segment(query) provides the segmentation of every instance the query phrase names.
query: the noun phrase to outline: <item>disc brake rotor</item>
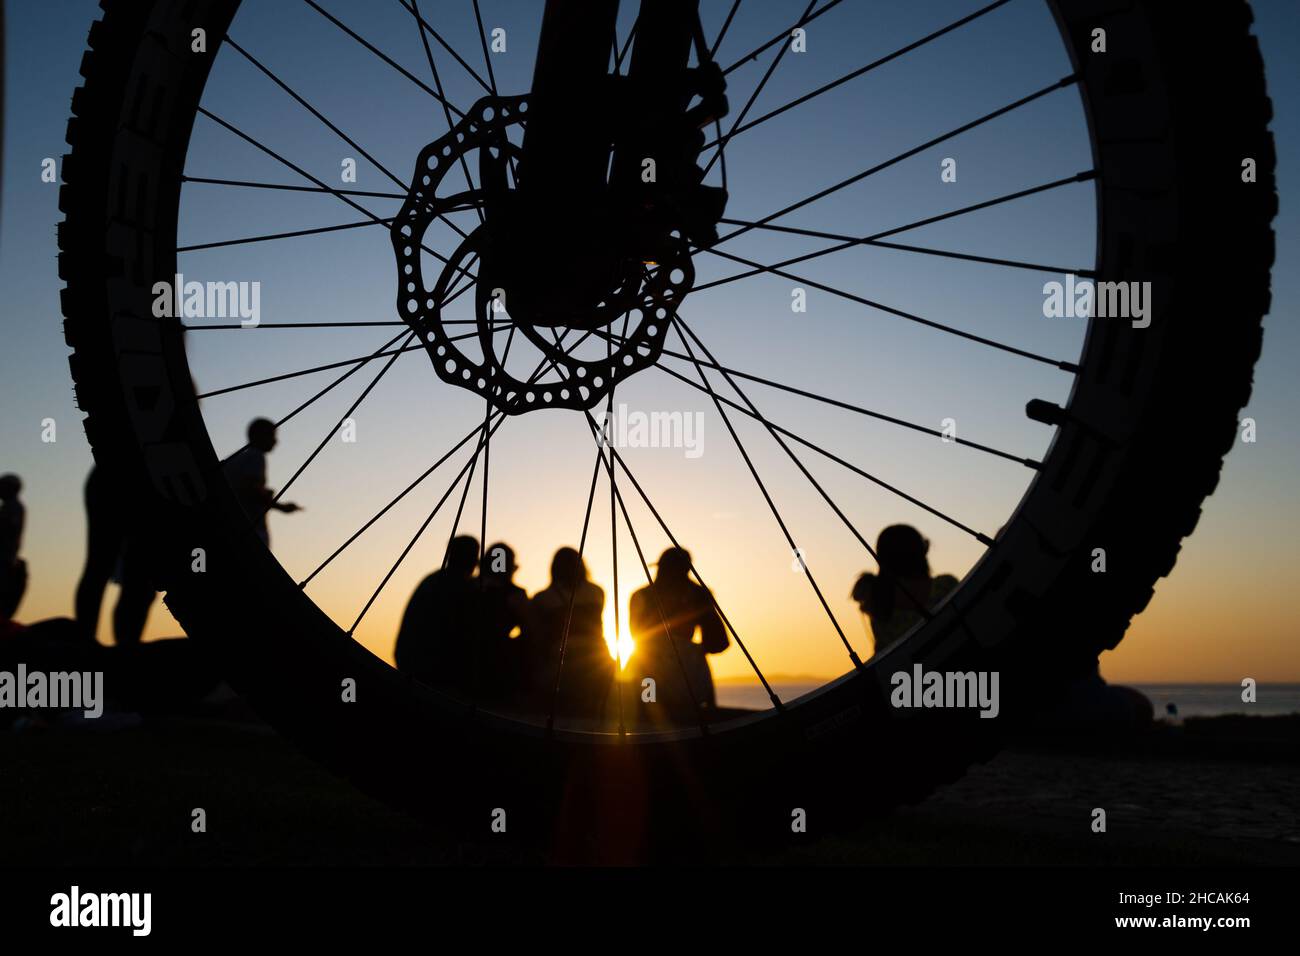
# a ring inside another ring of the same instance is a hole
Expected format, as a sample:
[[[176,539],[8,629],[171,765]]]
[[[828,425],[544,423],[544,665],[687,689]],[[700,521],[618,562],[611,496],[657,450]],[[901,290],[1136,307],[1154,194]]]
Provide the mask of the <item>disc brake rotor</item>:
[[[667,328],[677,308],[694,284],[694,269],[686,240],[675,237],[667,254],[654,263],[629,262],[607,298],[566,328],[512,318],[490,265],[491,227],[480,223],[446,261],[431,288],[426,280],[422,254],[426,232],[436,220],[469,204],[482,208],[484,191],[439,195],[447,173],[476,151],[491,150],[494,157],[518,158],[519,149],[507,138],[510,127],[526,122],[527,96],[483,97],[450,131],[421,150],[408,195],[390,231],[398,269],[398,313],[423,344],[437,374],[444,382],[476,392],[504,414],[520,414],[543,408],[589,409],[598,405],[619,382],[658,362]],[[475,284],[474,325],[483,358],[476,361],[459,348],[443,317],[447,304],[467,290],[469,282]],[[496,342],[518,330],[544,355],[540,373],[522,379],[507,369]],[[595,358],[578,358],[576,344],[591,336],[610,345]],[[626,315],[626,331],[615,333],[614,325]]]

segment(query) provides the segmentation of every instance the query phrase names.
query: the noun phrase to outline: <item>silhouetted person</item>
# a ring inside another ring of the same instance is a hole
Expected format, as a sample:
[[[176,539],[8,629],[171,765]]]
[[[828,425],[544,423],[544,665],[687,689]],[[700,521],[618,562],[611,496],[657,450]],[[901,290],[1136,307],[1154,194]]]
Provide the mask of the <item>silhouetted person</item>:
[[[530,608],[540,667],[534,673],[536,693],[534,698],[545,713],[550,712],[562,644],[563,654],[556,714],[595,720],[601,719],[615,673],[615,664],[603,636],[604,590],[589,580],[589,572],[580,554],[570,546],[556,551],[551,564],[551,584],[531,598]]]
[[[644,677],[655,679],[655,702],[643,704],[642,712],[651,719],[665,719],[674,723],[694,723],[700,718],[696,706],[707,712],[716,706],[715,689],[706,655],[723,652],[730,643],[709,591],[690,579],[691,555],[684,549],[673,547],[661,554],[653,583],[633,593],[629,606],[630,628],[636,643],[634,691],[641,696]]]
[[[524,589],[514,584],[512,580],[517,568],[514,550],[504,543],[496,543],[486,549],[479,567],[478,645],[480,688],[484,699],[519,705],[533,662],[529,660],[532,641],[528,626],[529,600]]]
[[[929,542],[911,525],[894,525],[883,529],[878,537],[876,549],[879,566],[879,574],[863,573],[855,583],[851,595],[871,621],[875,654],[895,643],[924,617],[918,607],[931,609],[957,586],[957,579],[951,575],[931,576],[928,560]]]
[[[248,445],[222,462],[223,469],[244,511],[253,523],[260,538],[269,546],[268,511],[275,510],[287,514],[302,510],[298,504],[276,501],[273,491],[267,487],[267,466],[266,457],[276,446],[278,440],[275,422],[259,417],[249,424],[247,432]]]
[[[138,535],[130,534],[125,500],[109,473],[95,465],[88,476],[84,491],[87,526],[86,562],[76,591],[75,608],[77,623],[83,637],[90,641],[95,640],[104,592],[110,579],[115,580],[120,589],[113,613],[114,642],[119,646],[132,646],[140,643],[156,593],[149,574],[147,559]]]
[[[396,643],[394,655],[398,669],[429,685],[454,692],[468,700],[475,695],[473,644],[478,617],[479,593],[472,576],[480,555],[477,539],[469,536],[457,536],[449,544],[443,568],[427,576],[415,590],[404,613]]]
[[[0,621],[7,621],[13,618],[25,592],[27,583],[27,565],[19,556],[25,523],[25,508],[19,497],[22,489],[21,479],[15,474],[0,475]]]

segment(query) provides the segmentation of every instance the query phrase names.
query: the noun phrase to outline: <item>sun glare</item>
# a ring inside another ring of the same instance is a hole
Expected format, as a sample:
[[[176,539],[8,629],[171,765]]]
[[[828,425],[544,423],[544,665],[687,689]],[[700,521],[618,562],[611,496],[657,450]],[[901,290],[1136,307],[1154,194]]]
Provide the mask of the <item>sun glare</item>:
[[[605,641],[609,650],[610,656],[618,661],[620,670],[625,668],[629,659],[633,656],[635,645],[628,628],[626,612],[621,613],[617,636],[615,639],[615,617],[613,605],[608,603],[603,614],[602,622]]]

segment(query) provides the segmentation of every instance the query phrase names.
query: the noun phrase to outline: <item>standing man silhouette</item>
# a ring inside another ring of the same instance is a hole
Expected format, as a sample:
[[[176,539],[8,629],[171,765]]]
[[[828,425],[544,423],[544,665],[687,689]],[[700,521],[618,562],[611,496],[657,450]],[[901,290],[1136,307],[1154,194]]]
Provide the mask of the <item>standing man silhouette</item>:
[[[474,648],[481,599],[472,577],[479,560],[478,539],[463,535],[452,538],[448,546],[443,567],[427,576],[418,586],[409,601],[403,616],[394,652],[397,669],[429,685],[451,691],[470,701],[476,696]]]
[[[144,549],[131,535],[125,510],[125,500],[110,471],[94,465],[85,483],[84,498],[87,521],[86,562],[75,594],[75,613],[78,626],[85,640],[95,641],[104,592],[110,578],[121,586],[112,617],[114,641],[118,646],[132,646],[141,641],[150,609],[157,593],[151,581]]]
[[[248,445],[222,462],[223,469],[245,512],[253,523],[260,538],[269,547],[268,511],[273,510],[288,514],[302,510],[298,504],[276,501],[274,492],[267,486],[267,467],[266,456],[278,445],[276,423],[264,418],[257,418],[250,423],[247,431]]]

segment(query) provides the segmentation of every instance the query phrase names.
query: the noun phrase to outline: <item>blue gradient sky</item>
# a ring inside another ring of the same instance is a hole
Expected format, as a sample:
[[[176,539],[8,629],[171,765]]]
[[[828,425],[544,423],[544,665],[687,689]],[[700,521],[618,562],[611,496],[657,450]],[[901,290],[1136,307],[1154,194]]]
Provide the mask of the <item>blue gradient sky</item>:
[[[1297,442],[1294,323],[1299,225],[1287,193],[1296,170],[1298,35],[1288,3],[1255,5],[1275,105],[1281,203],[1274,299],[1250,414],[1259,422],[1259,442],[1235,447],[1198,531],[1119,650],[1102,661],[1107,676],[1128,680],[1300,680],[1300,656],[1294,648]],[[0,468],[25,477],[32,586],[22,618],[69,613],[85,536],[79,489],[90,460],[67,373],[54,260],[57,186],[40,183],[40,159],[63,154],[63,127],[93,2],[10,4],[0,276],[4,287]],[[764,276],[692,295],[681,314],[723,363],[935,427],[952,416],[962,436],[1038,458],[1052,434],[1022,415],[1027,398],[1065,399],[1067,374],[964,342],[810,289],[807,314],[791,313],[791,280]],[[740,137],[728,152],[730,217],[757,218],[1058,79],[1070,70],[1043,4],[1018,0],[988,17]],[[835,675],[848,660],[707,397],[652,371],[618,390],[628,408],[703,414],[703,455],[687,460],[680,450],[628,449],[626,459],[697,563],[767,673]],[[419,352],[402,357],[357,414],[358,442],[333,440],[288,496],[308,507],[305,514],[271,519],[276,554],[299,577],[482,418],[481,400],[439,382]],[[1077,94],[1065,89],[782,219],[783,224],[861,235],[1072,174],[1090,165]],[[437,104],[300,2],[249,0],[230,34],[404,180],[418,150],[447,129]],[[1041,317],[1043,274],[861,247],[792,268],[801,276],[1056,358],[1075,358],[1083,335],[1080,323]],[[989,535],[1012,510],[1031,474],[1020,466],[750,384],[744,389],[766,415]],[[386,231],[369,229],[181,254],[187,278],[261,281],[263,322],[393,320],[395,269]],[[507,422],[493,442],[489,536],[514,543],[527,589],[542,587],[552,548],[577,542],[593,458],[590,436],[572,413],[544,412]],[[850,0],[809,27],[808,53],[788,55],[755,106],[756,116],[976,9],[974,2],[866,4]],[[1092,189],[1079,185],[895,237],[896,241],[1084,269],[1092,264]],[[394,184],[228,48],[219,54],[203,105],[333,185],[344,157],[358,158],[358,189],[389,190]],[[869,649],[848,587],[872,562],[755,422],[731,414],[851,643]],[[310,332],[261,329],[191,334],[191,365],[203,390],[373,352],[396,328]],[[188,185],[182,198],[182,245],[355,221],[362,217],[334,197]],[[310,594],[346,627],[465,459],[458,455],[314,582]],[[963,574],[982,552],[972,538],[808,451],[802,459],[870,541],[884,525],[907,520],[931,538],[934,570]],[[220,454],[238,447],[248,418],[283,415],[339,373],[325,373],[205,401],[211,436]],[[185,167],[190,175],[299,184],[302,178],[201,117]],[[451,521],[445,508],[357,629],[358,639],[388,657],[398,614],[415,583],[439,558]],[[412,20],[395,0],[324,4],[422,80],[430,75]],[[291,474],[372,376],[367,368],[285,428],[270,467],[273,487]],[[492,60],[503,93],[528,89],[540,3],[484,1],[485,20],[507,30],[508,52]],[[718,55],[724,65],[784,28],[805,4],[747,1]],[[467,2],[422,3],[426,16],[475,67],[483,63]],[[822,241],[755,232],[724,248],[767,263],[822,246]],[[588,556],[595,576],[612,595],[608,492],[601,486]],[[479,94],[467,74],[434,48],[450,100],[466,108]],[[620,529],[620,604],[644,578],[624,529]],[[739,111],[768,57],[731,75],[733,111]],[[627,499],[649,558],[666,543],[644,509]],[[698,256],[699,283],[740,269],[713,256]],[[706,32],[712,37],[729,3],[705,0]],[[714,662],[720,676],[747,671],[735,649]],[[473,488],[462,526],[479,528],[478,487]],[[154,636],[177,630],[161,607],[149,622]],[[958,182],[939,182],[942,158],[958,160]],[[43,418],[57,420],[58,442],[41,443]],[[366,207],[390,216],[399,203],[372,198]]]

